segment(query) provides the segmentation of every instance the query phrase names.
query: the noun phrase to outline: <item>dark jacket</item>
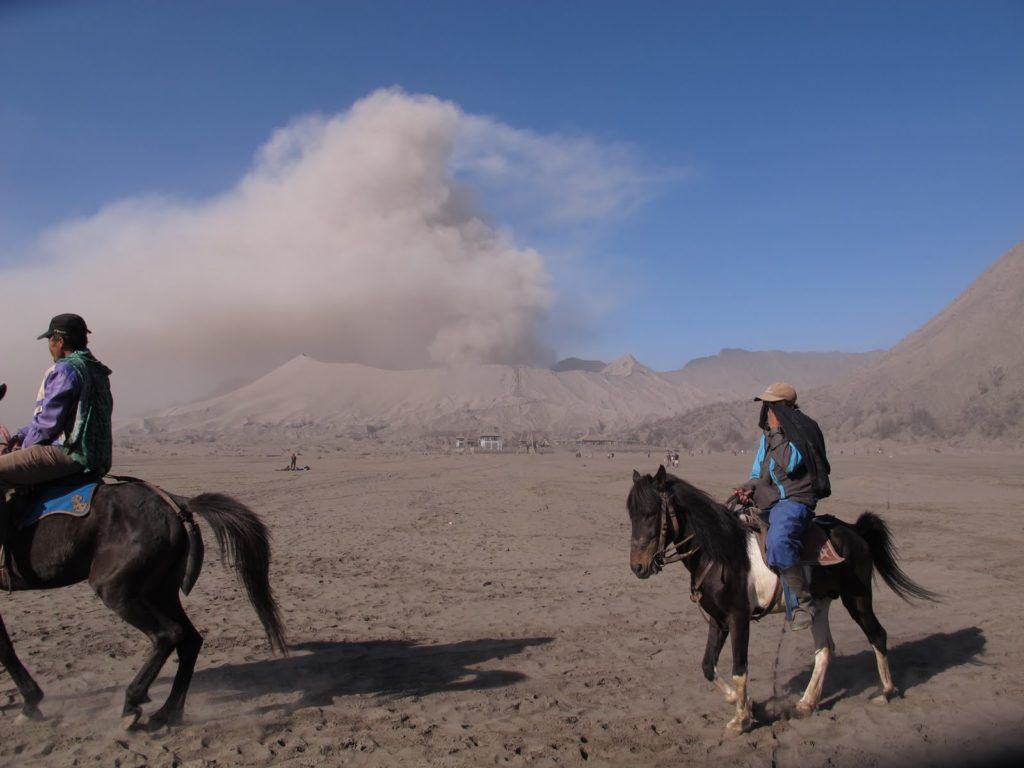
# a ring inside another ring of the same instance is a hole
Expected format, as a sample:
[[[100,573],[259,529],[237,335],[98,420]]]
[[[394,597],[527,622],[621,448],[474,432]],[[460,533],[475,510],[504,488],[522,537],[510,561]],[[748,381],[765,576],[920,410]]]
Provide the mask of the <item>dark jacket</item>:
[[[743,487],[753,492],[754,502],[759,508],[766,510],[781,500],[788,499],[801,503],[813,510],[817,500],[813,490],[811,476],[807,469],[804,456],[797,446],[778,430],[768,430],[762,436],[752,465],[750,478]]]

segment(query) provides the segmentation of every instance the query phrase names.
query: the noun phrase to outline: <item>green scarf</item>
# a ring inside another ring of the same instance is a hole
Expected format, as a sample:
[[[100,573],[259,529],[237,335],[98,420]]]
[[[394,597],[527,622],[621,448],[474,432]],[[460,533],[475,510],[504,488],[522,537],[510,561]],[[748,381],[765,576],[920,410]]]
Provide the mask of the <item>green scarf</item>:
[[[113,406],[109,383],[111,370],[94,358],[88,349],[75,351],[62,359],[75,370],[81,383],[81,390],[74,424],[66,435],[63,444],[72,459],[83,466],[91,474],[102,475],[109,471],[112,463],[112,443],[111,422]]]

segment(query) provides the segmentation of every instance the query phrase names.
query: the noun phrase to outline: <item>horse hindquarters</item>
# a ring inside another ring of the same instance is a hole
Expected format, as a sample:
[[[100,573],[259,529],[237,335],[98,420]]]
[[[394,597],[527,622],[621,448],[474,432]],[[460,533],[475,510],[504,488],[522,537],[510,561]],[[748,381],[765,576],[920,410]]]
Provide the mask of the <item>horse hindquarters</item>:
[[[837,548],[847,561],[836,567],[839,595],[844,606],[855,623],[862,629],[874,652],[883,693],[874,701],[885,702],[899,694],[894,684],[887,658],[887,633],[874,612],[872,582],[873,573],[877,570],[886,582],[905,600],[908,595],[902,590],[905,583],[912,591],[930,594],[910,580],[898,566],[887,526],[880,518],[872,513],[864,513],[854,526],[837,527],[832,533],[833,542],[840,544]]]
[[[154,724],[180,721],[187,683],[191,676],[201,639],[181,607],[178,596],[188,545],[186,533],[166,501],[143,484],[126,483],[110,487],[93,507],[101,525],[88,581],[105,604],[125,621],[145,634],[152,644],[150,653],[126,690],[121,725],[132,728],[142,716],[141,705],[149,701],[149,689],[172,652],[177,652],[179,663],[170,697],[150,722]]]

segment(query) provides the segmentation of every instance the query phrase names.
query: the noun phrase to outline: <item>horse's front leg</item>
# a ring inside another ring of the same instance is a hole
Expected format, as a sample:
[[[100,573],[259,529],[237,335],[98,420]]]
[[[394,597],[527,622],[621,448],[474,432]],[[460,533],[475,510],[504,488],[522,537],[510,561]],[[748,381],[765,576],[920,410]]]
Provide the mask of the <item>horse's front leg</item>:
[[[797,717],[805,717],[810,715],[817,707],[820,702],[824,681],[834,648],[834,643],[831,636],[828,615],[831,600],[818,600],[816,604],[816,610],[812,626],[812,633],[815,649],[813,673],[803,695],[794,708]]]
[[[731,704],[735,702],[736,690],[718,675],[717,666],[721,651],[728,636],[728,627],[712,617],[709,621],[709,629],[707,643],[702,665],[703,673],[707,680],[711,682],[724,694],[726,702]]]
[[[16,685],[23,700],[22,712],[18,715],[17,721],[22,722],[30,719],[34,720],[43,718],[38,706],[44,695],[40,688],[17,656],[1,615],[0,617],[0,661],[9,674]]]
[[[748,694],[748,653],[750,618],[746,611],[734,611],[728,617],[729,626],[732,637],[733,677],[736,713],[734,717],[727,725],[727,731],[736,734],[744,733],[753,725],[752,704]]]

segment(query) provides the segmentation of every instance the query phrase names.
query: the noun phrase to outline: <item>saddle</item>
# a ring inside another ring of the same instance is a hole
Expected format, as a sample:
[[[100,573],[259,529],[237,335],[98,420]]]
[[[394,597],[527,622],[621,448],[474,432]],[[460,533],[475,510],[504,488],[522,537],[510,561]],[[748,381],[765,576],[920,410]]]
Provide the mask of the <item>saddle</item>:
[[[803,535],[800,561],[800,565],[809,565],[830,566],[839,564],[845,560],[835,549],[829,538],[828,530],[835,522],[831,515],[825,515],[813,520]],[[767,516],[758,509],[751,507],[739,513],[740,520],[757,535],[761,555],[767,567],[768,566],[766,540],[769,526]]]
[[[813,520],[803,535],[800,564],[806,566],[830,566],[839,564],[845,560],[835,549],[828,536],[828,529],[835,524],[836,519],[828,514]],[[769,526],[767,517],[759,508],[751,507],[736,511],[740,521],[757,536],[760,554],[765,567],[770,568],[767,559],[766,539]],[[791,612],[796,603],[781,576],[777,581],[774,594],[767,604],[755,610],[751,619],[757,621],[773,612],[780,598],[785,594],[786,598],[784,603],[787,617],[791,619]]]
[[[53,482],[17,490],[5,504],[10,528],[19,530],[32,526],[49,515],[62,514],[77,517],[83,517],[89,514],[94,491],[100,483],[83,475],[78,475]]]

